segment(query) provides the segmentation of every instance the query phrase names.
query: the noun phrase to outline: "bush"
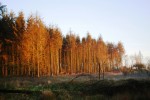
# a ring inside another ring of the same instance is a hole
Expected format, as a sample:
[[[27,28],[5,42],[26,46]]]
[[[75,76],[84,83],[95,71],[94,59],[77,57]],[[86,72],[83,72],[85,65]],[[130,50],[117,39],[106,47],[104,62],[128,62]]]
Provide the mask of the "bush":
[[[137,64],[139,63],[133,65],[133,67],[137,68],[139,70],[146,67],[145,66],[145,65],[141,63]]]

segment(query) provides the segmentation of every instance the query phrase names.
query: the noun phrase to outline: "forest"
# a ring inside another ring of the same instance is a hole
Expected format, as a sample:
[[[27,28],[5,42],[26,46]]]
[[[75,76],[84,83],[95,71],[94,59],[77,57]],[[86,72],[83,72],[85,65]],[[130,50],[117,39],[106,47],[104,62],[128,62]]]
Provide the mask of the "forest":
[[[143,63],[141,51],[138,55],[133,56],[129,56],[125,53],[125,49],[121,40],[116,43],[112,41],[104,41],[100,33],[98,38],[93,38],[90,32],[85,33],[85,37],[78,36],[71,30],[67,33],[62,33],[61,29],[57,26],[53,25],[46,25],[42,18],[37,14],[32,14],[27,17],[25,16],[23,11],[16,14],[12,11],[7,11],[6,5],[2,5],[0,2],[0,100],[67,100],[150,100],[150,59],[147,60],[147,64]]]
[[[88,32],[86,37],[80,37],[76,35],[70,30],[65,37],[62,33],[60,29],[56,26],[46,26],[42,20],[39,16],[35,14],[30,15],[26,20],[22,11],[17,15],[13,12],[8,13],[8,12],[4,10],[1,5],[0,26],[0,76],[6,77],[7,76],[30,76],[34,77],[49,76],[65,74],[90,73],[88,74],[95,73],[102,73],[113,70],[114,68],[118,68],[118,69],[122,67],[122,57],[125,52],[124,47],[121,41],[115,44],[112,42],[105,42],[100,34],[97,40],[93,38]]]

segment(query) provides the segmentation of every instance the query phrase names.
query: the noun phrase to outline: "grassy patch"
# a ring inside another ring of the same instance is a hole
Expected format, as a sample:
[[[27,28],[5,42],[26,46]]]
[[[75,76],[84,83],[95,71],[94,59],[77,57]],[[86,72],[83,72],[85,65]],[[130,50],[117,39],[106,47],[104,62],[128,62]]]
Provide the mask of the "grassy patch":
[[[66,82],[66,81],[58,83],[44,84],[40,84],[34,85],[36,84],[31,84],[28,86],[19,87],[15,87],[15,84],[11,85],[7,83],[7,87],[6,84],[4,84],[0,83],[0,89],[15,90],[24,90],[31,91],[32,94],[25,94],[21,93],[20,96],[21,97],[18,97],[18,95],[10,93],[6,94],[0,93],[0,98],[4,98],[3,97],[7,99],[9,96],[13,100],[13,96],[17,96],[15,97],[17,98],[26,97],[24,98],[28,98],[24,100],[28,100],[29,97],[31,100],[33,100],[39,98],[46,100],[47,99],[49,100],[49,98],[54,99],[59,99],[63,100],[69,99],[67,100],[73,99],[73,100],[77,98],[77,99],[82,100],[88,100],[95,99],[106,100],[110,99],[115,100],[125,99],[130,100],[150,99],[150,80],[141,80],[130,79],[126,80],[120,80],[116,81],[112,80],[101,80],[97,81],[75,82]]]

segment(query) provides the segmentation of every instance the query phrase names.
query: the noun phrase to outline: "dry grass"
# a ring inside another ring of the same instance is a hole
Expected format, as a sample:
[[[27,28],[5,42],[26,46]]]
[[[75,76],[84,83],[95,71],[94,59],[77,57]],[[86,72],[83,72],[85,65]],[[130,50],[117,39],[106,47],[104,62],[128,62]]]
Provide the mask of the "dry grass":
[[[89,100],[93,99],[98,100],[110,100],[108,99],[115,100],[138,100],[144,99],[142,100],[150,99],[150,80],[148,79],[134,79],[114,80],[98,80],[88,75],[74,75],[70,76],[68,75],[66,76],[44,77],[39,78],[23,77],[13,77],[1,78],[0,81],[0,89],[13,90],[19,90],[23,91],[26,90],[31,92],[31,94],[27,94],[21,93],[10,93],[4,94],[1,90],[0,96],[0,100],[18,100],[16,99],[22,100],[22,98],[24,98],[23,100],[40,100],[59,99],[64,100],[68,99],[69,100],[73,100],[77,98],[79,100]],[[121,77],[119,76],[114,76],[117,77]],[[35,92],[38,91],[40,92]]]

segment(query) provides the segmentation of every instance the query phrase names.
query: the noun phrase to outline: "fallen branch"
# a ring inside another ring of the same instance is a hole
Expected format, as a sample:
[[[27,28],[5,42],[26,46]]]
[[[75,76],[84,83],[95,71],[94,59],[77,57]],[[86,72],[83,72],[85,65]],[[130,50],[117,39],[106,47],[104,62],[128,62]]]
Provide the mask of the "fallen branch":
[[[77,75],[72,79],[71,79],[70,83],[74,81],[76,79],[83,76],[87,76],[91,79],[92,77],[92,79],[96,78],[92,75],[87,73],[82,73]]]
[[[41,94],[43,92],[39,91],[35,91],[23,90],[10,90],[0,89],[0,93],[15,93],[28,94]]]

